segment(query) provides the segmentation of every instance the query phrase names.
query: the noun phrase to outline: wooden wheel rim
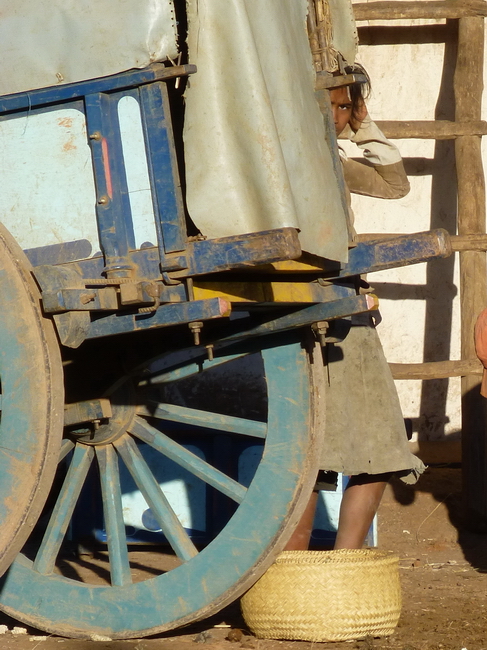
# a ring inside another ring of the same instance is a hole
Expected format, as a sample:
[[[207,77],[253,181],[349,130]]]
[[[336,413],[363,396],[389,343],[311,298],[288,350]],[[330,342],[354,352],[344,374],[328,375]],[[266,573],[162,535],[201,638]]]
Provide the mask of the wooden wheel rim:
[[[64,409],[62,367],[58,345],[51,322],[43,317],[40,306],[40,294],[31,274],[29,262],[10,234],[0,224],[0,370],[1,392],[0,445],[0,482],[3,498],[0,504],[1,543],[0,548],[0,574],[4,572],[17,554],[30,533],[44,503],[54,475],[61,441]]]
[[[261,347],[268,387],[268,430],[264,455],[244,499],[222,532],[202,551],[175,569],[146,581],[124,586],[103,586],[80,583],[52,573],[44,575],[34,570],[32,562],[21,554],[2,582],[0,608],[22,621],[50,632],[77,638],[89,638],[95,634],[116,638],[131,638],[168,630],[211,615],[243,593],[266,569],[283,546],[307,502],[315,476],[317,458],[315,437],[311,434],[314,401],[308,356],[300,341],[301,336],[268,337],[262,342],[251,345]]]

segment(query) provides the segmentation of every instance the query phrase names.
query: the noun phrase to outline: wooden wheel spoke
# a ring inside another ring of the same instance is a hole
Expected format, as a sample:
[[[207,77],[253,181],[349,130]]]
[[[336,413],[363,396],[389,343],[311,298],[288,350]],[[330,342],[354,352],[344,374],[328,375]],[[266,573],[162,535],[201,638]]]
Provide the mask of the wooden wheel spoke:
[[[127,467],[139,489],[143,495],[162,531],[178,557],[186,561],[197,555],[197,550],[184,529],[139,450],[133,440],[129,436],[125,436],[114,442],[114,446]]]
[[[215,488],[236,502],[241,504],[247,492],[247,488],[218,470],[202,459],[150,425],[141,418],[136,417],[130,428],[130,433],[149,445],[208,484]]]
[[[73,457],[53,511],[41,545],[34,562],[34,570],[42,574],[52,573],[62,541],[65,535],[81,490],[85,481],[90,466],[95,453],[91,447],[77,445],[74,451]]]
[[[73,450],[75,446],[75,443],[71,440],[67,438],[63,440],[60,451],[59,456],[58,462],[60,462],[67,456],[69,452]]]
[[[100,473],[100,477],[107,542],[110,563],[111,583],[115,586],[124,586],[132,582],[129,561],[124,522],[118,460],[115,449],[110,445],[96,447],[96,452]]]
[[[206,411],[170,404],[153,402],[149,400],[147,405],[137,407],[137,413],[141,415],[188,425],[217,430],[259,438],[265,438],[267,433],[267,424],[263,422]]]

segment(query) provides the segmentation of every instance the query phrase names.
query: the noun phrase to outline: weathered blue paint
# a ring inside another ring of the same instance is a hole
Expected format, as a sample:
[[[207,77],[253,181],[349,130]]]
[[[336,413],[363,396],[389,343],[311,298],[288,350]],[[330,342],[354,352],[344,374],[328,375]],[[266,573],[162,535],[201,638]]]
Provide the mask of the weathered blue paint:
[[[58,462],[61,462],[70,452],[74,450],[75,445],[73,441],[69,439],[64,439],[62,442],[61,447],[58,458]]]
[[[313,437],[309,435],[312,400],[307,354],[297,335],[285,335],[254,342],[253,349],[248,343],[241,349],[248,352],[262,350],[268,393],[267,435],[263,457],[243,500],[220,534],[204,549],[173,570],[146,581],[120,586],[98,586],[82,583],[54,574],[42,574],[34,570],[32,562],[20,555],[2,581],[0,599],[2,608],[17,618],[58,634],[86,638],[93,634],[101,634],[113,637],[133,637],[175,627],[212,613],[240,594],[272,561],[275,551],[274,545],[281,536],[295,503],[302,491],[304,478],[313,473],[316,460]],[[134,447],[122,455],[123,460],[136,465]],[[150,483],[150,476],[142,466],[134,472]],[[116,446],[120,450],[130,438],[126,434]],[[233,352],[238,355],[238,346],[234,346]],[[180,375],[174,366],[175,377]],[[160,517],[167,521],[167,513]]]
[[[183,264],[188,267],[175,274],[181,279],[191,276],[210,274],[230,270],[244,269],[280,259],[295,259],[299,254],[299,240],[295,229],[277,229],[277,230],[219,239],[193,242],[188,242],[183,261],[179,255],[167,256],[166,261],[170,268],[177,268]],[[349,285],[335,284],[336,280],[349,278],[363,273],[418,263],[451,254],[446,231],[438,229],[429,232],[404,236],[380,242],[360,243],[350,251],[350,262],[341,269],[330,261],[329,267],[318,273],[310,272],[310,277],[318,276],[326,278],[330,283],[326,299],[331,300],[346,295]],[[137,268],[140,275],[148,279],[160,279],[160,259],[156,247],[129,252],[130,265]],[[85,279],[99,276],[103,270],[103,260],[99,256],[73,263]],[[181,287],[170,290],[183,291]],[[250,282],[253,276],[247,278]],[[32,249],[33,256],[36,249]],[[275,280],[280,276],[273,276]]]
[[[127,276],[129,268],[128,251],[135,248],[135,241],[127,183],[123,159],[123,152],[117,106],[121,94],[88,94],[85,99],[86,120],[89,140],[91,145],[95,183],[97,194],[97,203],[96,208],[100,243],[105,257],[105,272],[111,273],[125,270]]]
[[[114,441],[115,448],[129,470],[134,480],[150,508],[154,517],[157,521],[176,554],[182,559],[187,561],[197,555],[196,548],[181,524],[144,459],[133,439],[128,436]]]
[[[117,455],[111,445],[104,445],[95,449],[96,456],[100,470],[100,480],[103,503],[103,512],[106,523],[108,552],[110,559],[110,573],[112,585],[122,587],[132,582],[130,571],[129,559],[125,534],[125,526],[123,525],[122,496],[120,485],[120,476]]]
[[[120,437],[102,439],[103,448],[81,442],[64,444],[60,456],[66,460],[73,451],[69,468],[34,563],[20,556],[1,583],[0,606],[16,618],[55,633],[84,638],[98,634],[127,638],[173,628],[214,612],[244,591],[271,562],[297,502],[304,503],[313,481],[318,459],[314,437],[310,434],[313,397],[308,356],[299,333],[275,333],[371,309],[370,296],[350,296],[351,286],[332,289],[325,303],[265,314],[260,321],[236,323],[215,341],[216,361],[203,361],[200,354],[144,379],[144,388],[195,374],[242,355],[261,351],[268,391],[268,416],[265,424],[193,409],[168,407],[160,401],[146,403],[120,430]],[[99,233],[103,257],[69,263],[70,253],[57,248],[48,264],[61,261],[67,277],[98,283],[104,276],[161,281],[161,299],[169,302],[149,313],[135,313],[132,308],[93,318],[84,312],[87,339],[218,318],[230,314],[230,304],[219,298],[194,302],[185,286],[171,283],[192,277],[300,257],[299,234],[292,228],[207,241],[187,242],[165,88],[156,80],[182,72],[155,65],[148,70],[1,98],[0,109],[4,118],[17,112],[73,103],[78,108],[83,99],[93,156]],[[0,264],[0,293],[4,285],[0,323],[6,331],[0,357],[2,396],[0,479],[3,494],[15,501],[19,461],[30,462],[37,451],[29,399],[33,390],[24,367],[30,367],[27,347],[6,314],[15,314],[16,295],[12,296]],[[237,511],[211,543],[199,554],[136,446],[140,439],[234,502]],[[83,584],[52,573],[77,501],[95,454],[98,459],[109,553],[112,587]],[[132,584],[123,526],[120,483],[116,456],[129,470],[171,546],[184,563],[175,570],[143,582]],[[159,240],[158,247],[136,251],[117,109],[118,99],[128,94],[140,103]],[[198,458],[144,419],[217,430],[264,440],[266,448],[254,477],[248,488],[221,470]],[[384,243],[361,244],[351,251],[349,264],[339,270],[332,262],[323,274],[332,279],[422,261],[448,253],[441,230],[430,234]],[[58,321],[80,313],[74,309],[81,285],[58,287],[48,281],[44,291],[59,290],[52,307],[72,310],[54,317]],[[44,247],[29,252],[33,260],[47,260]],[[95,308],[111,308],[115,302],[102,304],[105,294],[98,292]],[[11,512],[0,512],[1,525]],[[134,406],[130,399],[124,407],[127,412]],[[17,381],[28,388],[19,391]]]
[[[160,432],[141,418],[135,418],[128,431],[137,438],[150,445],[165,456],[191,472],[208,484],[214,487],[237,503],[241,503],[246,495],[247,489],[206,462],[174,441],[166,435]],[[187,424],[184,419],[180,424]],[[207,427],[212,426],[208,423]],[[172,417],[171,421],[175,421]]]
[[[188,242],[185,257],[189,265],[187,271],[177,273],[182,278],[191,275],[199,275],[235,269],[242,269],[279,260],[294,259],[300,255],[300,249],[298,233],[293,227],[204,241]],[[149,279],[160,278],[161,265],[158,248],[149,247],[129,252],[130,265],[138,269],[138,275]],[[85,279],[99,277],[103,271],[103,258],[99,256],[71,263]],[[181,256],[175,255],[166,257],[167,267],[162,267],[163,271],[178,267]],[[40,258],[44,260],[47,253],[46,249],[30,249],[29,254],[33,259]]]
[[[111,584],[115,586],[123,586],[132,583],[130,571],[129,560],[123,516],[121,494],[119,468],[117,456],[113,447],[109,445],[104,445],[95,448],[100,474],[100,480],[103,502],[103,509],[107,532],[107,542],[110,564]]]
[[[242,318],[242,330],[221,337],[220,342],[242,339],[295,329],[321,321],[325,321],[365,312],[370,311],[372,307],[371,302],[374,302],[374,309],[379,304],[373,301],[375,297],[370,294],[349,297],[305,307],[276,318],[268,316],[269,320],[258,325],[245,328],[245,322]]]
[[[168,268],[165,259],[167,253],[179,251],[184,251],[186,244],[186,225],[179,176],[175,151],[172,142],[172,129],[166,84],[162,83],[154,84],[140,87],[139,91],[141,115],[144,132],[149,174],[151,182],[154,210],[159,237],[162,268]]]
[[[111,77],[44,89],[0,98],[0,111],[4,120],[34,110],[42,111],[74,106],[85,113],[88,136],[92,151],[94,178],[97,196],[96,211],[101,248],[105,257],[105,265],[102,271],[121,276],[130,275],[134,268],[128,256],[129,250],[135,250],[135,240],[128,194],[118,113],[118,100],[127,95],[134,97],[140,104],[142,124],[145,138],[147,158],[159,236],[160,258],[176,251],[184,251],[186,239],[186,228],[170,119],[170,114],[165,83],[158,81],[194,71],[194,66],[175,66],[171,68],[156,63],[145,70],[119,74]],[[35,262],[46,263],[46,252],[42,246],[37,252],[29,251]],[[52,250],[53,256],[49,263],[55,263],[61,252]],[[172,260],[170,266],[180,268],[179,261]]]
[[[117,311],[119,308],[119,302],[116,287],[106,287],[104,288],[62,289],[55,291],[43,291],[43,308],[46,313],[55,313],[65,311]],[[148,300],[148,304],[152,304],[154,300]]]
[[[140,389],[160,384],[165,384],[195,375],[208,370],[241,358],[247,355],[255,348],[252,341],[246,344],[239,341],[237,345],[214,346],[214,358],[210,360],[207,351],[200,348],[185,349],[166,354],[155,360],[150,364],[148,373],[140,381]],[[180,359],[183,354],[183,360]]]
[[[104,398],[84,401],[79,401],[65,406],[64,415],[64,422],[65,426],[71,426],[75,424],[85,423],[108,418],[113,416],[113,410],[108,399],[102,399]]]
[[[230,304],[219,298],[214,299],[162,305],[156,312],[128,314],[119,313],[102,317],[92,322],[87,333],[87,338],[97,338],[105,336],[119,334],[175,325],[179,325],[197,321],[203,321],[228,315],[230,311]]]
[[[0,97],[0,113],[6,113],[23,110],[29,110],[35,107],[58,103],[64,103],[91,94],[110,92],[137,87],[144,84],[159,80],[169,79],[178,76],[190,74],[196,72],[196,67],[192,65],[185,65],[169,67],[156,63],[143,69],[130,71],[102,78],[70,84],[59,85],[42,89],[32,90],[27,93],[19,93]]]
[[[76,241],[68,242],[30,249],[23,250],[32,266],[38,266],[46,264],[60,264],[90,256],[92,252],[92,248],[91,243],[87,240],[78,240]]]
[[[412,235],[406,235],[378,242],[362,242],[350,250],[349,261],[338,273],[336,277],[346,277],[381,270],[409,265],[441,257],[447,257],[452,253],[447,231],[442,228]]]
[[[164,403],[152,403],[149,399],[147,408],[142,410],[138,408],[138,414],[150,417],[154,417],[168,421],[173,421],[193,426],[200,426],[223,431],[259,438],[265,438],[267,433],[267,426],[265,423],[227,415],[214,413],[197,409]]]
[[[74,455],[64,482],[64,487],[55,507],[34,564],[34,570],[42,574],[48,574],[52,573],[60,547],[65,535],[81,490],[94,455],[92,447],[78,447],[74,450]]]
[[[222,238],[191,242],[187,243],[186,260],[187,271],[184,275],[196,276],[232,269],[241,269],[282,260],[298,259],[301,253],[298,232],[293,228],[282,228],[278,229]]]
[[[159,253],[157,248],[153,247],[134,251],[129,253],[130,263],[138,269],[138,275],[148,279],[152,279],[160,277],[159,259]],[[84,278],[101,278],[104,266],[104,261],[102,256],[98,254],[89,259],[81,260],[73,264],[74,266]]]

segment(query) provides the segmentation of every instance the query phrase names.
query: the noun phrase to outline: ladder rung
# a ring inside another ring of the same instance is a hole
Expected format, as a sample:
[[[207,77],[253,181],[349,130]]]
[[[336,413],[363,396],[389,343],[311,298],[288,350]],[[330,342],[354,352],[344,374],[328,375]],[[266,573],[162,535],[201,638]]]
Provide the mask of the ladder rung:
[[[381,1],[366,3],[358,3],[353,6],[356,21],[375,20],[427,19],[457,19],[469,16],[487,16],[487,6],[483,0],[473,0],[461,2],[451,1],[424,0],[420,1]]]
[[[377,124],[387,137],[391,139],[429,139],[444,140],[453,139],[464,136],[480,136],[487,135],[487,121],[458,122],[445,120],[438,120],[434,121],[377,121]]]

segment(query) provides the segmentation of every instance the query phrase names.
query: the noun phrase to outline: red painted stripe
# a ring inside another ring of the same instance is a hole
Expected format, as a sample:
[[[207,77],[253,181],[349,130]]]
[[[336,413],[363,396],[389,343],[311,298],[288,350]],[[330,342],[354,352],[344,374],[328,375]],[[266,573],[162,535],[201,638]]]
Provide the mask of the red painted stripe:
[[[112,183],[111,172],[109,163],[108,146],[107,140],[104,136],[101,143],[102,149],[102,155],[105,175],[107,194],[111,200],[113,196]]]

